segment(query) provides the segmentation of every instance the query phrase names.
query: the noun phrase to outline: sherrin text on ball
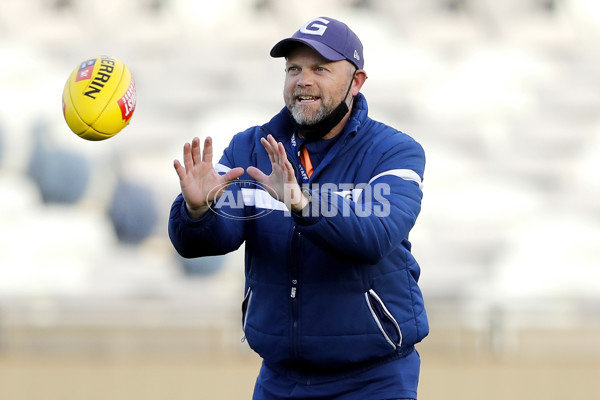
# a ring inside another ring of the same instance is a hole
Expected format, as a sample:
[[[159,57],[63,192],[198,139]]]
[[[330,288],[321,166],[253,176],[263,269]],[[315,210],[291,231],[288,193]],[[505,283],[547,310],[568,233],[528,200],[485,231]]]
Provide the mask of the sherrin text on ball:
[[[68,125],[73,132],[84,139],[94,141],[104,140],[115,135],[129,124],[136,107],[136,92],[135,81],[129,68],[119,59],[109,56],[96,56],[81,62],[72,72],[65,85],[62,98],[63,114]]]

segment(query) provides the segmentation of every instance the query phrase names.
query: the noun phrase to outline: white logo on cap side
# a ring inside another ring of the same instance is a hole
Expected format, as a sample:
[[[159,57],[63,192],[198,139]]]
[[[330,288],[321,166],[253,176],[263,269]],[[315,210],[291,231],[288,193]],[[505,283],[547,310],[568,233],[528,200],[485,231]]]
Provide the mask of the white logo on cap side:
[[[355,50],[354,53],[353,57],[357,60],[360,61],[360,56],[357,50]]]
[[[327,28],[327,24],[331,22],[323,18],[316,18],[309,21],[300,29],[300,32],[304,34],[315,35],[323,36]],[[323,23],[321,24],[315,22],[317,22]]]

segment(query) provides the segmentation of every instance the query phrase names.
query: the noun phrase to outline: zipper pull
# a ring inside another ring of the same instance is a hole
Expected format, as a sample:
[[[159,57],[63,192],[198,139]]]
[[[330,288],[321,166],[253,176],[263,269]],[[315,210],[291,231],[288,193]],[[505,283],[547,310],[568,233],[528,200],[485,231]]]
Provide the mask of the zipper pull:
[[[295,298],[296,296],[296,292],[297,288],[295,286],[291,288],[291,298]]]

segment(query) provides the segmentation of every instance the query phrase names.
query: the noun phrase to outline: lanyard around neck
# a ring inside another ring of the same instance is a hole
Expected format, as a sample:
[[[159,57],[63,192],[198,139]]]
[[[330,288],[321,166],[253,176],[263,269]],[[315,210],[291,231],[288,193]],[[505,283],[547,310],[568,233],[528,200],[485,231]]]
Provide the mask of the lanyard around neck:
[[[313,172],[312,163],[310,163],[310,159],[308,156],[308,152],[304,146],[302,146],[302,150],[298,151],[298,145],[295,132],[293,134],[290,141],[291,146],[293,150],[297,155],[300,160],[298,166],[302,180],[305,183],[309,182],[310,176]],[[306,169],[302,159],[305,158],[304,157],[308,158],[309,165]],[[306,171],[308,167],[309,172]]]

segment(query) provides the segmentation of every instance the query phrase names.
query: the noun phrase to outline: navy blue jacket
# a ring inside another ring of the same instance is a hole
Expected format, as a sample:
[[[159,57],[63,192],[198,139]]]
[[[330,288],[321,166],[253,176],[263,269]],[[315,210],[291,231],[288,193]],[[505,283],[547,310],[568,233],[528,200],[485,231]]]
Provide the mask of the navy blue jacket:
[[[185,258],[224,254],[237,249],[245,242],[245,298],[242,306],[244,331],[249,344],[271,368],[303,380],[311,376],[334,376],[403,356],[428,334],[428,323],[421,292],[418,286],[420,269],[412,254],[408,237],[420,211],[425,157],[422,147],[408,135],[369,118],[366,100],[361,93],[355,97],[351,117],[337,140],[306,183],[312,202],[302,213],[291,213],[285,205],[287,199],[275,200],[246,174],[232,183],[210,211],[197,220],[189,219],[181,194],[173,203],[169,224],[169,235],[176,250]],[[270,134],[283,143],[290,161],[298,172],[298,182],[303,183],[299,158],[293,143],[294,128],[287,111],[284,109],[267,124],[251,128],[235,135],[216,168],[219,172],[235,167],[256,166],[268,175],[272,169],[269,158],[259,139]]]

